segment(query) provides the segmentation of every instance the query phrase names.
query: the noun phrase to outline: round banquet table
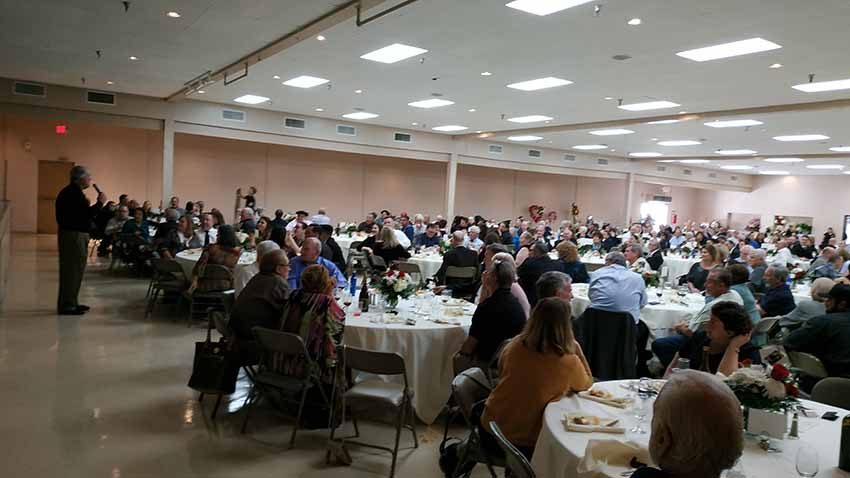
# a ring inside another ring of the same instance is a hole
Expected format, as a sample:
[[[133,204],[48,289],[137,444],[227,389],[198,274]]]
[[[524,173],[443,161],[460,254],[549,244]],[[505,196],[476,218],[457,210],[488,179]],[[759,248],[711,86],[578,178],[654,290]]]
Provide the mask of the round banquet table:
[[[191,279],[192,275],[192,272],[203,251],[202,249],[188,249],[181,252],[176,255],[176,260],[183,270],[186,277]],[[237,268],[252,264],[256,261],[256,251],[243,251],[238,261]]]
[[[345,234],[341,235],[336,235],[332,237],[340,247],[342,251],[343,257],[347,260],[351,244],[356,241],[361,241],[365,240],[367,236],[365,234],[361,235],[357,234],[352,235]]]
[[[662,290],[662,298],[659,303],[655,288],[647,288],[647,294],[650,302],[641,311],[641,317],[656,338],[668,336],[673,325],[680,321],[687,321],[702,309],[705,303],[705,298],[699,294],[689,294],[680,298],[673,289],[666,288]],[[588,296],[588,284],[573,284],[573,297],[571,304],[573,317],[578,317],[591,305]]]
[[[417,264],[420,268],[424,279],[432,277],[436,274],[442,265],[443,261],[443,257],[437,253],[429,251],[430,252],[421,253],[413,256],[406,261],[408,262]]]
[[[453,306],[449,304],[460,304],[457,299],[447,299],[449,305],[443,305],[443,297],[422,299],[422,312],[416,311],[414,300],[401,300],[398,307],[399,316],[371,311],[361,315],[354,305],[347,315],[344,334],[345,344],[354,347],[383,352],[395,352],[404,357],[409,385],[414,392],[413,403],[416,415],[426,425],[434,422],[451,396],[451,383],[454,377],[453,357],[460,349],[467,336],[475,306],[467,302],[462,306]],[[403,383],[401,375],[381,378]],[[403,321],[407,318],[416,319],[416,325],[408,325]],[[462,315],[447,316],[446,312],[459,314],[462,309]]]
[[[693,258],[690,257],[686,258],[675,254],[664,256],[664,262],[662,267],[667,267],[668,271],[668,283],[675,284],[679,277],[688,273],[693,265],[701,260],[699,257]]]
[[[630,469],[620,464],[620,460],[612,458],[606,463],[598,463],[594,466],[586,456],[589,443],[592,439],[595,450],[601,450],[601,445],[618,445],[627,443],[635,447],[636,456],[648,457],[648,443],[651,429],[652,411],[651,403],[647,406],[648,412],[644,427],[648,434],[635,434],[628,431],[637,423],[632,411],[612,407],[573,395],[549,404],[544,413],[543,425],[534,452],[532,466],[537,476],[549,478],[602,477],[617,478]],[[798,478],[795,468],[796,453],[801,443],[811,444],[817,449],[820,461],[818,478],[848,478],[850,474],[837,468],[841,425],[841,419],[832,422],[818,418],[827,411],[835,411],[841,418],[850,412],[811,401],[801,400],[804,405],[818,413],[814,418],[799,416],[799,440],[780,440],[781,453],[767,453],[760,448],[753,438],[745,438],[743,455],[736,469],[741,469],[747,478],[765,477],[774,478]],[[570,412],[587,413],[605,418],[609,417],[621,419],[620,425],[627,430],[625,434],[571,432],[566,430],[563,421],[565,414]],[[629,381],[598,382],[595,386],[606,390],[617,396],[629,395],[625,387]]]

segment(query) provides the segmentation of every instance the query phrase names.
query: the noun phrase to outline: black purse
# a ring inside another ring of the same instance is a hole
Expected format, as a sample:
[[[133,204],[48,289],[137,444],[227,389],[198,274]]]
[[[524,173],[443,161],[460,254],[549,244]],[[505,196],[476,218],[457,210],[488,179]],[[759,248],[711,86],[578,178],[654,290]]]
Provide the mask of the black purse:
[[[211,335],[212,321],[210,321],[205,341],[201,342],[196,342],[192,374],[188,383],[189,387],[201,393],[214,395],[229,394],[234,392],[239,369],[238,355],[229,342],[223,337],[217,342],[212,342]]]

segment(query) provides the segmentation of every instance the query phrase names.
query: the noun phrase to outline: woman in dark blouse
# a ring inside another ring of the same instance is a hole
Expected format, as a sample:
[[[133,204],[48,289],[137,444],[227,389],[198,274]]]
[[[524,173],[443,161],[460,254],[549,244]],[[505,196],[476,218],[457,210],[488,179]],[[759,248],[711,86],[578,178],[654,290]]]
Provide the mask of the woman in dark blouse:
[[[410,255],[398,242],[395,236],[395,231],[389,227],[385,227],[381,232],[379,237],[380,241],[376,242],[370,247],[366,246],[361,249],[370,254],[381,257],[388,266],[393,262],[402,259],[408,259]]]
[[[693,264],[688,273],[682,280],[688,285],[692,292],[700,292],[705,290],[705,282],[711,270],[718,266],[718,252],[714,245],[708,244],[701,249],[701,258],[700,262]]]
[[[589,282],[589,276],[587,272],[586,267],[579,259],[578,250],[576,245],[569,241],[562,241],[556,248],[562,268],[563,272],[567,274],[571,277],[573,283],[585,283]]]

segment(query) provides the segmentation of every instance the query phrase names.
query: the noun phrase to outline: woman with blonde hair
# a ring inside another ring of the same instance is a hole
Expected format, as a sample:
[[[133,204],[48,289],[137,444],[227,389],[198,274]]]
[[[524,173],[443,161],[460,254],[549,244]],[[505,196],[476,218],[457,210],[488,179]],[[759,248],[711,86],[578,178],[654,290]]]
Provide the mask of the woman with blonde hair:
[[[491,280],[494,273],[493,268],[493,262],[497,260],[509,262],[516,268],[514,260],[503,244],[491,244],[485,248],[484,257],[484,263],[485,269],[482,275],[481,288],[476,300],[476,304],[483,302],[496,290],[497,286],[496,281]],[[530,313],[530,305],[527,297],[524,291],[517,281],[515,272],[510,290],[511,294],[518,300],[527,318]]]
[[[570,276],[573,283],[585,283],[589,282],[589,276],[587,272],[586,267],[580,260],[577,246],[573,243],[569,241],[563,241],[556,246],[556,250],[562,267],[562,271]]]
[[[500,381],[487,400],[484,412],[480,421],[479,430],[485,446],[496,445],[488,426],[490,421],[496,422],[508,440],[529,458],[532,453],[542,426],[544,411],[548,403],[559,399],[568,393],[588,390],[593,384],[592,373],[579,344],[573,337],[570,303],[558,298],[546,298],[539,301],[532,311],[523,331],[506,346],[500,358]]]
[[[393,227],[384,227],[378,235],[378,239],[372,247],[365,246],[361,249],[369,254],[381,257],[388,266],[393,262],[402,259],[406,259],[410,257],[409,253],[397,240]]]

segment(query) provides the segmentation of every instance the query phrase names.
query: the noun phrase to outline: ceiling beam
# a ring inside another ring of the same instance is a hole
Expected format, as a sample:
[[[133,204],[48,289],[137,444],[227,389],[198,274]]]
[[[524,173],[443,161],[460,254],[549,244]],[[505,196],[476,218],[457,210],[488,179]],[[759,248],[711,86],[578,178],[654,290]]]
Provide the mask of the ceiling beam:
[[[836,109],[850,108],[850,99],[826,100],[825,101],[753,107],[680,114],[671,114],[647,117],[567,124],[494,131],[488,131],[454,136],[460,139],[481,139],[515,135],[556,133],[593,129],[599,129],[629,126],[647,123],[653,121],[671,120],[688,121],[750,115],[757,115],[790,112],[806,112]]]
[[[262,61],[282,52],[303,41],[312,38],[337,25],[358,16],[358,11],[365,11],[385,2],[387,0],[352,0],[344,3],[333,10],[239,59],[207,75],[198,76],[208,82],[215,82],[223,80],[227,77],[243,72],[247,73],[248,68]],[[183,98],[187,92],[193,91],[193,86],[188,84],[167,97],[165,101],[172,101]]]

